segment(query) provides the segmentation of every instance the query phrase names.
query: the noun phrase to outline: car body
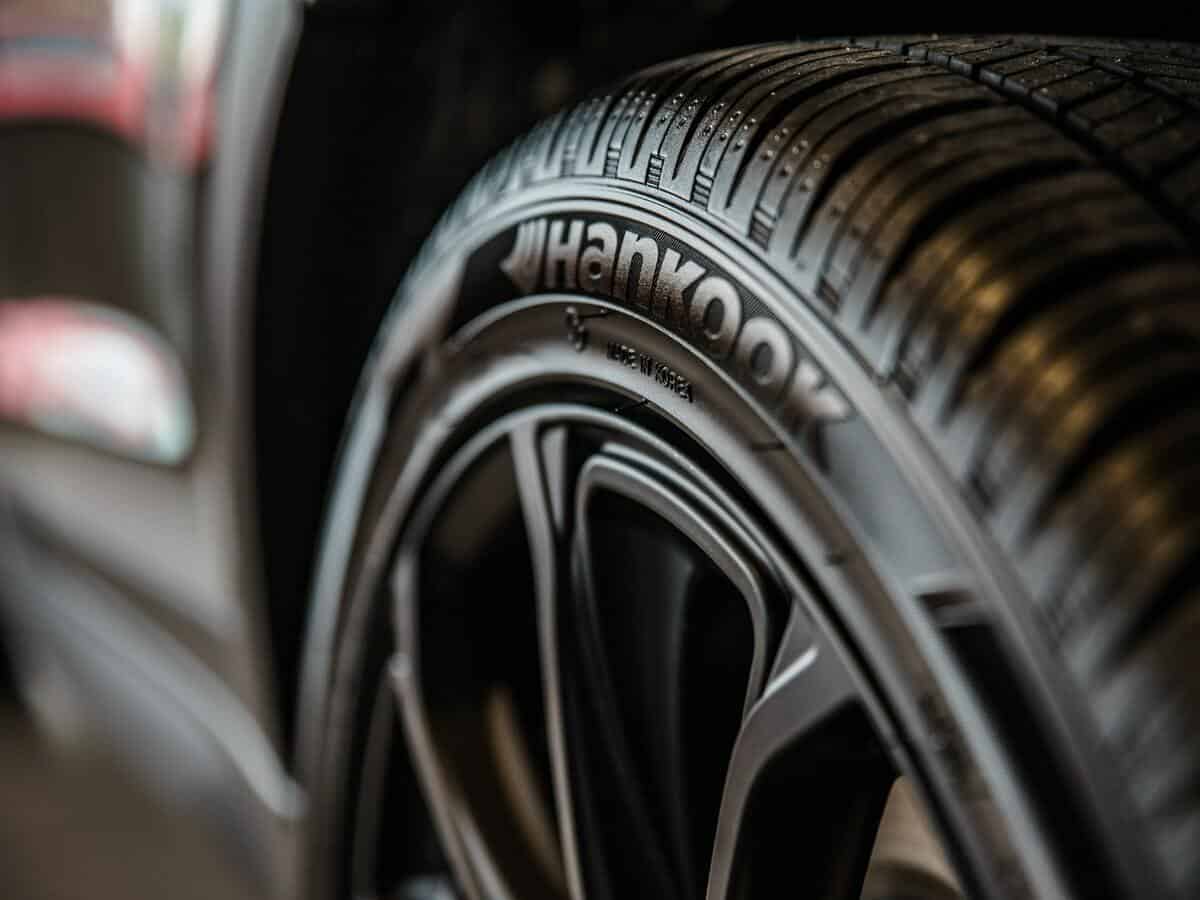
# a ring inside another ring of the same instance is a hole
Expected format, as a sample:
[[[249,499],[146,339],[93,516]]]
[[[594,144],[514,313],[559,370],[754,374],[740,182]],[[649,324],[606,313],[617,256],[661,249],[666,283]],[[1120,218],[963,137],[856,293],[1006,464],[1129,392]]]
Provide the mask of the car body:
[[[120,749],[164,803],[194,812],[259,888],[281,885],[302,802],[286,759],[271,675],[253,496],[249,353],[255,253],[263,205],[261,189],[298,24],[298,10],[290,3],[117,4],[21,3],[0,9],[0,145],[4,146],[5,237],[2,403],[3,591],[13,665],[26,696],[45,721],[72,721]]]

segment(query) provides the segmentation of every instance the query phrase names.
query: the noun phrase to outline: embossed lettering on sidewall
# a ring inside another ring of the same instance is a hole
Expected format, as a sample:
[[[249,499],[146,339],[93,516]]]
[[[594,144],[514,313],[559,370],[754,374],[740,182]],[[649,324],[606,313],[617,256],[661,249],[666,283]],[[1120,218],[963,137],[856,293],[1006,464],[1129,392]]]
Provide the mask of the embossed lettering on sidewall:
[[[731,369],[759,400],[775,407],[791,430],[813,423],[844,421],[851,414],[849,405],[820,369],[801,354],[789,332],[772,316],[748,314],[741,290],[710,263],[635,223],[572,218],[542,217],[519,224],[509,253],[498,266],[522,295],[548,291],[587,292],[614,300],[660,322],[699,347],[711,358]],[[693,403],[693,387],[686,378],[641,351],[618,343],[608,343],[606,358],[639,370],[681,398]]]

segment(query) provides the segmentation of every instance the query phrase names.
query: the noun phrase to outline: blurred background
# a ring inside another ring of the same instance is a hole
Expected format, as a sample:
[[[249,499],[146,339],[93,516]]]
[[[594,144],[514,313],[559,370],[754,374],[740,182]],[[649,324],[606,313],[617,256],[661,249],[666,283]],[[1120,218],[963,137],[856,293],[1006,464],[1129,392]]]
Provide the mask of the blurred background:
[[[1185,8],[1158,17],[1148,8],[1090,9],[1087,20],[1051,21],[1047,11],[1021,17],[1015,9],[917,9],[909,5],[794,4],[760,0],[489,2],[483,0],[322,0],[304,6],[267,175],[255,188],[265,204],[256,270],[251,381],[259,431],[255,450],[263,559],[283,746],[290,746],[298,662],[308,589],[325,491],[355,380],[392,291],[441,212],[487,159],[545,115],[621,76],[655,62],[705,49],[789,38],[888,32],[1032,31],[1177,38]],[[60,739],[53,750],[38,739],[0,662],[0,895],[11,900],[104,900],[121,897],[245,897],[245,885],[197,834],[192,820],[166,816],[113,760],[79,735],[67,705],[55,706],[53,683],[45,685],[41,704]],[[0,94],[13,74],[14,24],[49,14],[86,17],[107,4],[94,0],[0,0]],[[37,230],[14,230],[10,221],[0,240],[38,244]],[[205,162],[185,157],[186,178],[205,179]],[[187,8],[188,0],[160,0],[165,7]],[[169,311],[161,326],[171,334]],[[197,8],[218,0],[193,0]]]

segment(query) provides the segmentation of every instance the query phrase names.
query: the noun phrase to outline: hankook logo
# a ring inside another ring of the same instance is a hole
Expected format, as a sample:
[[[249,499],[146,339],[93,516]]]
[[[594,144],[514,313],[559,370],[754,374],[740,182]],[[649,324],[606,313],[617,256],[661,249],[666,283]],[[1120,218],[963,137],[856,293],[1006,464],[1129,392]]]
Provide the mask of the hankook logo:
[[[661,322],[700,346],[714,359],[732,368],[762,401],[781,404],[786,423],[795,427],[811,421],[841,421],[849,416],[849,406],[816,365],[801,356],[788,332],[774,319],[764,315],[746,316],[744,298],[732,281],[712,269],[711,264],[687,256],[652,235],[608,222],[543,217],[520,224],[509,254],[499,266],[522,294],[556,290],[589,292],[619,301]]]

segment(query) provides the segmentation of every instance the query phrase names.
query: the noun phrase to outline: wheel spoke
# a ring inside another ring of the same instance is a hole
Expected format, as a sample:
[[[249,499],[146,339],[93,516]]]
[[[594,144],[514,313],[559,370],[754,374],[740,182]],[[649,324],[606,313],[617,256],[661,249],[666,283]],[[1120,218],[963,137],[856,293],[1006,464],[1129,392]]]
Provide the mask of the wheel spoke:
[[[355,896],[359,898],[373,897],[377,891],[376,877],[379,829],[383,811],[380,806],[385,800],[385,779],[394,749],[391,744],[395,721],[395,700],[389,675],[385,668],[374,691],[360,783],[351,850],[351,878]]]
[[[409,760],[401,747],[400,717],[391,665],[382,665],[371,704],[354,815],[350,853],[350,882],[355,900],[395,900],[402,897],[417,900],[457,900],[448,878],[435,874],[446,865],[433,838],[428,809],[421,798]]]
[[[448,865],[468,897],[477,898],[485,894],[501,897],[508,896],[499,886],[499,876],[491,862],[473,851],[483,846],[476,834],[465,835],[460,833],[464,828],[474,830],[469,817],[463,814],[467,806],[463,792],[453,779],[450,769],[439,757],[421,696],[419,672],[416,660],[415,624],[409,620],[414,610],[401,600],[398,604],[397,621],[398,647],[388,666],[388,673],[404,724],[414,768],[420,778]],[[416,564],[403,556],[397,565],[392,589],[397,598],[414,598],[417,594]]]
[[[758,566],[730,537],[738,530],[705,503],[698,504],[646,473],[648,462],[629,452],[619,459],[601,451],[579,469],[573,537],[573,590],[570,611],[572,647],[568,699],[578,696],[570,722],[580,827],[586,830],[588,884],[604,884],[595,891],[604,897],[640,892],[668,898],[698,897],[704,889],[725,770],[749,698],[758,696],[775,633],[769,598]]]
[[[587,527],[583,506],[576,514],[571,617],[574,657],[571,671],[575,779],[581,790],[581,841],[593,849],[588,879],[607,886],[599,892],[606,897],[623,896],[634,882],[663,900],[680,896],[682,872],[680,770],[682,743],[679,703],[680,647],[662,639],[666,633],[679,633],[687,586],[678,560],[656,555],[649,561],[640,554],[635,530],[608,535],[604,553],[597,545],[598,535]],[[620,594],[640,598],[646,607],[633,633],[622,632],[622,668],[614,666],[611,625],[619,610],[628,611]]]
[[[767,542],[714,481],[692,483],[639,446],[614,447],[589,427],[516,416],[445,470],[415,517],[398,555],[395,572],[397,657],[393,670],[410,747],[451,867],[469,895],[609,900],[638,893],[674,900],[760,898],[782,879],[800,880],[820,898],[856,898],[894,771],[868,721],[858,690],[825,631],[813,627],[783,587]],[[438,598],[416,613],[419,594]]]
[[[584,896],[570,787],[570,774],[568,769],[558,648],[558,607],[562,574],[562,547],[561,528],[567,506],[565,479],[566,434],[562,428],[543,435],[534,422],[514,429],[509,438],[519,494],[532,556],[536,594],[538,639],[541,663],[547,738],[550,756],[555,807],[568,890],[571,900],[583,900]]]
[[[706,900],[725,900],[734,896],[752,898],[768,893],[773,878],[802,876],[815,889],[809,896],[827,898],[856,898],[893,772],[862,714],[855,685],[833,648],[815,635],[797,610],[790,619],[767,687],[750,712],[737,739],[722,798]]]

